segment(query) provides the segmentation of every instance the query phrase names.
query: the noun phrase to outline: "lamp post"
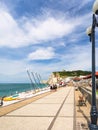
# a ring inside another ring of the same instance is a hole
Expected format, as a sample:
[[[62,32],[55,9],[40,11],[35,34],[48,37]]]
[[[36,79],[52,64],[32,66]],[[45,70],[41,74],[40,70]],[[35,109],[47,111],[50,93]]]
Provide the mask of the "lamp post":
[[[93,9],[93,13],[94,11],[93,16],[92,26],[87,29],[87,33],[90,37],[90,41],[92,42],[92,99],[91,110],[90,114],[91,118],[91,124],[89,125],[90,129],[91,130],[98,130],[97,121],[97,114],[96,99],[96,91],[95,76],[95,29],[98,25],[97,19],[98,11],[98,0],[97,0],[94,2]]]

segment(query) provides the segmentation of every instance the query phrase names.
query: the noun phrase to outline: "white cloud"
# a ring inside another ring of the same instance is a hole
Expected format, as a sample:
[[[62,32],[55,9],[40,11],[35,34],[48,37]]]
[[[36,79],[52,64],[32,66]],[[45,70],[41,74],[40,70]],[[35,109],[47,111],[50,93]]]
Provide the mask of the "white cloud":
[[[12,47],[16,47],[20,46],[21,42],[24,42],[25,38],[24,32],[19,28],[18,24],[8,12],[4,10],[0,10],[0,20],[1,18],[0,23],[0,45],[1,47],[4,46],[10,47],[14,48]]]
[[[0,9],[0,47],[18,48],[35,44],[43,44],[48,43],[52,41],[53,45],[51,44],[51,47],[46,47],[46,48],[42,46],[41,48],[37,46],[38,49],[33,52],[29,53],[27,57],[29,59],[23,60],[15,60],[4,59],[0,59],[0,81],[2,81],[3,74],[6,82],[8,78],[12,80],[16,80],[19,81],[23,79],[25,83],[27,79],[26,70],[29,69],[33,72],[37,71],[37,73],[41,72],[40,73],[44,78],[48,78],[49,74],[54,71],[59,71],[64,69],[67,70],[74,70],[81,69],[86,70],[91,69],[91,47],[86,45],[84,46],[75,46],[75,43],[79,41],[79,45],[82,44],[81,39],[84,38],[84,34],[83,30],[87,27],[92,23],[92,18],[91,13],[78,17],[78,13],[75,18],[71,17],[70,16],[68,12],[67,14],[62,12],[56,15],[56,17],[53,16],[52,13],[47,14],[47,9],[43,16],[31,17],[29,18],[25,17],[17,20],[12,16],[6,8],[7,7],[3,7],[1,8]],[[46,65],[45,62],[33,62],[33,60],[42,60],[53,59],[51,58],[59,59],[58,62],[50,62],[50,63]],[[54,50],[60,46],[64,46],[65,47],[65,55],[62,51],[62,53],[58,52],[59,48],[58,50]],[[83,3],[79,6],[79,10],[83,6],[88,2],[92,0],[88,0],[85,2],[84,0],[80,2]],[[66,43],[74,43],[72,47],[68,48]],[[98,69],[98,60],[96,60],[96,65]],[[96,48],[96,55],[98,54],[98,48]],[[56,47],[53,50],[52,46]],[[76,8],[72,9],[76,11]],[[24,52],[21,50],[23,55]],[[95,58],[98,59],[98,56]],[[74,0],[72,1],[74,4]],[[64,37],[64,39],[60,38]],[[66,48],[69,49],[67,51]],[[32,62],[28,61],[32,60]],[[58,56],[57,51],[59,54]],[[12,54],[11,57],[13,57]],[[85,36],[86,38],[86,33]],[[89,38],[88,41],[89,43]]]
[[[31,30],[29,31],[30,37],[32,33],[33,40],[35,38],[36,41],[41,40],[49,40],[61,37],[65,35],[68,35],[74,28],[73,24],[72,26],[71,23],[66,20],[65,22],[65,20],[61,20],[53,18],[54,17],[50,17],[42,21],[38,22],[36,27],[31,24],[30,28],[31,26]],[[28,25],[27,28],[29,29]]]
[[[67,70],[79,70],[77,69],[84,70],[91,70],[92,58],[91,60],[92,55],[91,57],[92,53],[91,55],[91,48],[92,50],[91,45],[83,45],[85,46],[81,45],[83,46],[74,46],[71,48],[69,48],[70,51],[66,54],[61,57],[61,61],[62,60],[60,64],[62,65],[61,66],[66,66],[65,67],[64,69]],[[98,48],[96,48],[96,68],[98,68],[98,62],[97,58],[98,60],[98,54],[97,56],[98,52]],[[58,65],[59,67],[60,65]]]
[[[55,55],[54,50],[52,47],[47,47],[49,48],[40,48],[36,50],[36,51],[29,54],[28,57],[29,60],[45,60],[54,58]]]
[[[59,46],[67,47],[65,46],[67,45],[63,42],[59,42]]]
[[[7,10],[1,9],[0,10],[0,44],[1,48],[3,46],[14,48],[20,47],[27,46],[31,44],[35,44],[45,42],[43,41],[53,40],[57,38],[62,38],[64,36],[68,36],[68,34],[72,33],[75,28],[81,24],[81,19],[77,19],[68,18],[70,19],[64,18],[55,18],[51,16],[44,18],[40,17],[35,19],[36,18],[28,18],[22,19],[18,21],[15,20]]]
[[[6,75],[12,75],[17,74],[21,72],[24,72],[26,68],[28,65],[26,64],[24,63],[26,62],[14,60],[2,59],[0,59],[1,63],[0,61],[0,73]]]
[[[59,62],[55,62],[45,65],[47,64],[37,63],[31,63],[31,64],[26,60],[19,60],[21,61],[13,60],[15,61],[6,59],[0,59],[0,82],[4,81],[8,81],[8,79],[12,82],[19,81],[30,82],[26,72],[27,69],[31,70],[29,71],[40,73],[40,76],[41,74],[42,78],[47,79],[50,74],[54,71],[59,71],[64,69],[67,70],[78,70],[76,69],[88,70],[90,69],[91,71],[91,46],[87,46],[89,45],[85,46],[73,46],[73,47],[68,49],[69,51],[69,53],[61,55],[58,57],[56,57],[60,59],[60,61]],[[98,46],[96,49],[96,68],[98,68],[98,50]],[[51,48],[50,49],[51,51]]]
[[[85,0],[87,1],[83,0],[82,1],[82,6],[80,7],[82,7],[88,3],[89,3],[93,0]]]

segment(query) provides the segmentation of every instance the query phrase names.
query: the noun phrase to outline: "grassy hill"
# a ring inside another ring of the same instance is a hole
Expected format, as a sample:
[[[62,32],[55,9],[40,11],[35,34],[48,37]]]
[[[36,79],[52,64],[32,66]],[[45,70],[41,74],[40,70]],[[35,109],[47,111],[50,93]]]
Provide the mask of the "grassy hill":
[[[87,75],[91,74],[91,72],[89,71],[77,70],[73,71],[69,71],[63,70],[64,71],[53,72],[53,73],[55,76],[58,75],[61,77],[75,76],[77,76],[84,75],[82,76]]]

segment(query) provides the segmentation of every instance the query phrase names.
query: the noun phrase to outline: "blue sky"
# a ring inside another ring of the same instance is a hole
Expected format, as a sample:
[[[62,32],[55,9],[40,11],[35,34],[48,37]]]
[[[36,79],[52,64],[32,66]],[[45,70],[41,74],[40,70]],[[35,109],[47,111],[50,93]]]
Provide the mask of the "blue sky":
[[[84,0],[80,1],[76,0],[71,0],[69,3],[69,0],[0,0],[0,82],[29,82],[28,76],[26,72],[28,70],[31,72],[36,72],[42,76],[42,79],[47,79],[51,73],[51,72],[55,71],[68,70],[91,70],[91,44],[87,35],[86,34],[86,29],[91,25],[92,21],[92,12],[93,0]],[[96,54],[98,53],[98,39],[96,38]],[[96,60],[96,69],[98,70],[98,60]],[[98,32],[96,28],[96,36],[97,38]],[[98,59],[97,54],[95,59]]]

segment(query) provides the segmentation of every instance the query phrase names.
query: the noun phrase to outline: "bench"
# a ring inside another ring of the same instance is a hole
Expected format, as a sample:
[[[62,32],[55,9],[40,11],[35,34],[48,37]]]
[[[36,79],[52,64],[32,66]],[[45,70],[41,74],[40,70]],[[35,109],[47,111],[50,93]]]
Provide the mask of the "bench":
[[[84,106],[82,105],[88,106],[86,104],[88,96],[86,95],[80,95],[79,94],[78,101],[79,106]]]

